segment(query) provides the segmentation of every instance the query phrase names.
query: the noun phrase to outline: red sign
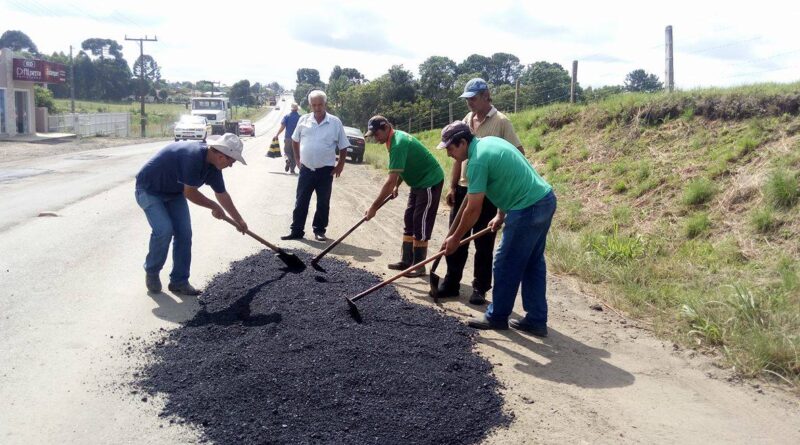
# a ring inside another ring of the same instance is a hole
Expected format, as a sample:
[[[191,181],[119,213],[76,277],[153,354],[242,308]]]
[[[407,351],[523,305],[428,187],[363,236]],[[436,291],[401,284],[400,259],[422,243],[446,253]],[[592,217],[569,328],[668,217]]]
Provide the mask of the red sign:
[[[66,66],[58,63],[40,60],[13,58],[13,80],[29,81],[43,83],[66,83]]]

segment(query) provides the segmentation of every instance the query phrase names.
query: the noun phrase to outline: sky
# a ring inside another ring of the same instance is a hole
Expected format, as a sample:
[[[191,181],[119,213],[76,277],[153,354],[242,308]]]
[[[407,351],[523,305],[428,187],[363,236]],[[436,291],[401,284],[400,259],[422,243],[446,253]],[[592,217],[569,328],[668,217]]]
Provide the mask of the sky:
[[[432,55],[445,56],[459,63],[472,53],[489,56],[497,51],[515,54],[524,66],[539,61],[555,62],[570,71],[573,59],[578,61],[578,82],[583,86],[622,85],[627,73],[640,68],[665,80],[665,27],[673,27],[675,84],[678,89],[731,86],[761,82],[791,82],[800,80],[800,8],[788,1],[762,0],[757,2],[677,0],[671,2],[619,1],[560,1],[542,2],[511,0],[473,1],[418,1],[389,2],[353,0],[251,1],[87,0],[0,0],[0,32],[17,29],[27,34],[43,53],[66,52],[88,38],[111,38],[123,45],[123,54],[130,64],[139,56],[139,44],[124,38],[156,37],[158,42],[146,42],[143,50],[159,63],[163,79],[171,81],[216,80],[227,86],[243,79],[264,83],[276,81],[289,90],[295,86],[297,68],[316,68],[326,82],[334,65],[356,68],[370,80],[386,73],[391,66],[401,64],[417,76],[419,64]]]

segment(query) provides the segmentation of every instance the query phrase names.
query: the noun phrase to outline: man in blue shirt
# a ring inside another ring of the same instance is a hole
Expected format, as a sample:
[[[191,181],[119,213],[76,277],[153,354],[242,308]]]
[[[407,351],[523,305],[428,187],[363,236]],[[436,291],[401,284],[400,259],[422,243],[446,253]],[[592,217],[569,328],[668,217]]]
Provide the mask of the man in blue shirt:
[[[284,152],[286,159],[285,171],[295,174],[295,169],[296,165],[292,142],[292,136],[300,118],[297,102],[291,105],[291,112],[287,114],[282,118],[280,128],[272,140],[278,140],[280,133],[285,130],[284,141]]]
[[[226,190],[221,170],[231,166],[237,161],[246,164],[242,155],[243,144],[235,134],[228,133],[214,138],[209,137],[207,144],[197,141],[178,142],[167,145],[145,164],[136,176],[136,189],[135,194],[138,205],[142,208],[152,229],[149,244],[149,249],[144,266],[146,274],[146,286],[149,292],[160,292],[162,287],[159,274],[166,261],[169,245],[173,243],[173,266],[168,287],[170,291],[185,295],[197,295],[201,293],[188,282],[191,259],[191,225],[187,199],[195,204],[211,209],[213,217],[220,218],[227,212],[237,223],[242,234],[247,230],[247,225],[237,210]],[[197,189],[206,183],[214,190],[217,203],[211,200]]]

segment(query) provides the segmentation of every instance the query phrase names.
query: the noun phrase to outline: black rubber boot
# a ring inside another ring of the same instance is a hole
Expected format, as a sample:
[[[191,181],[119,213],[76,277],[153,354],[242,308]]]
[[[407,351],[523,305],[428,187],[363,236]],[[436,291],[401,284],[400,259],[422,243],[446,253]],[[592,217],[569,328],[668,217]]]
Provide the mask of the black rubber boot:
[[[427,245],[423,246],[413,246],[413,264],[417,264],[425,260],[427,256]],[[405,276],[413,278],[416,277],[420,277],[426,275],[426,267],[424,266],[420,268],[410,272]]]
[[[404,270],[412,265],[413,257],[413,242],[409,241],[404,241],[402,244],[402,257],[401,261],[394,263],[388,265],[388,268],[394,270]]]

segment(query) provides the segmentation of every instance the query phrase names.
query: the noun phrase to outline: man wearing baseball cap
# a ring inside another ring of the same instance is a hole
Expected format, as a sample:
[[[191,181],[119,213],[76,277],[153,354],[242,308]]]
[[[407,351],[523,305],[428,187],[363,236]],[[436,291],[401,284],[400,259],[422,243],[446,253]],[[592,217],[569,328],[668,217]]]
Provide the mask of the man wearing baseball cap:
[[[374,216],[383,201],[390,195],[397,196],[399,186],[405,181],[411,188],[404,216],[404,230],[400,261],[387,266],[394,270],[403,270],[424,260],[427,255],[428,242],[431,237],[442,190],[444,175],[442,168],[427,148],[416,138],[400,130],[395,130],[385,117],[376,114],[368,121],[366,137],[373,136],[380,143],[385,144],[389,154],[389,175],[378,195],[364,216],[368,220]],[[425,274],[424,266],[406,275],[410,277],[417,277]]]
[[[172,143],[163,148],[144,165],[137,175],[135,195],[138,204],[143,210],[152,229],[149,244],[149,249],[144,265],[147,289],[151,292],[160,292],[162,287],[159,274],[166,261],[169,246],[172,241],[173,263],[168,289],[173,292],[185,295],[197,295],[201,292],[189,283],[192,232],[187,200],[211,210],[214,217],[222,218],[227,212],[238,225],[243,234],[247,229],[247,225],[240,215],[226,190],[221,171],[238,161],[247,165],[242,155],[243,143],[235,134],[227,133],[217,137],[209,137],[207,144],[199,141],[185,141]],[[198,188],[205,184],[212,187],[217,203],[206,197]]]
[[[524,153],[522,144],[515,132],[509,119],[493,106],[488,84],[482,78],[473,78],[465,84],[463,93],[460,97],[465,99],[470,112],[464,117],[463,122],[467,124],[473,134],[479,137],[496,136],[504,139]],[[469,300],[471,304],[481,305],[486,303],[485,295],[492,287],[492,269],[495,234],[493,233],[474,240],[475,249],[472,286],[473,290]],[[469,245],[464,245],[458,249],[456,253],[446,258],[447,273],[439,286],[438,294],[443,297],[459,295],[461,277],[468,258]],[[451,224],[467,194],[468,181],[467,176],[467,161],[453,165],[449,191],[446,196],[446,200],[452,207],[450,218]],[[480,215],[471,232],[476,233],[485,228],[490,220],[495,216],[497,209],[489,199],[484,199]]]
[[[493,272],[495,284],[492,301],[484,315],[467,321],[470,326],[480,329],[507,329],[509,324],[513,327],[543,337],[547,336],[546,267],[544,255],[546,239],[556,207],[556,198],[551,187],[537,172],[517,148],[502,138],[491,136],[481,138],[473,135],[467,123],[456,121],[442,129],[441,142],[437,148],[446,149],[449,156],[458,162],[469,160],[467,174],[469,179],[467,204],[453,234],[447,238],[443,246],[448,256],[455,252],[461,239],[477,222],[485,199],[491,200],[498,208],[495,216],[488,224],[496,232],[505,222],[505,227],[494,260]],[[520,284],[525,318],[509,321]]]

